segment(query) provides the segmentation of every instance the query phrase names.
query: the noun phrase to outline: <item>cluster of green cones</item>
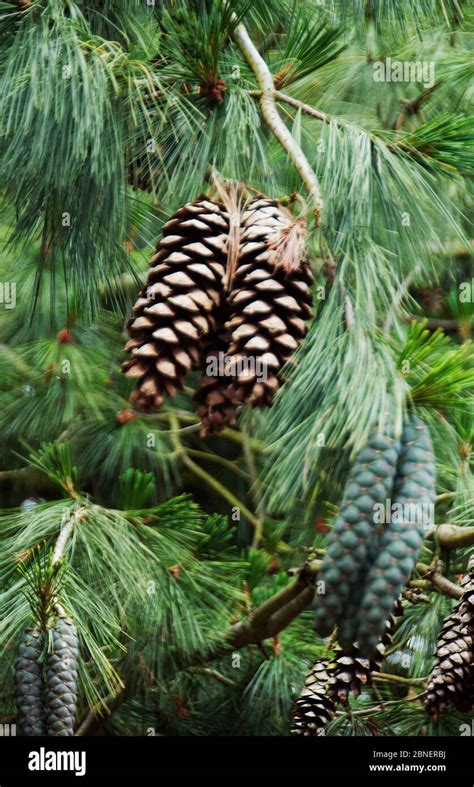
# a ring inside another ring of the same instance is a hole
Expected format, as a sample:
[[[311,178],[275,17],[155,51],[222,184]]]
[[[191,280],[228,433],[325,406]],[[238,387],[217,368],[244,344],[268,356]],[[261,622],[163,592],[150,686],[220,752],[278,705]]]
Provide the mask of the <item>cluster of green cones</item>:
[[[321,636],[327,636],[338,626],[338,641],[345,651],[357,642],[360,654],[371,658],[384,631],[385,622],[415,566],[435,497],[435,460],[429,431],[419,418],[411,414],[405,422],[401,438],[396,437],[389,429],[374,431],[352,465],[337,518],[331,533],[320,576],[324,591],[316,597],[315,628]],[[377,514],[387,509],[387,500],[395,514],[385,522]]]
[[[70,618],[60,616],[55,620],[51,633],[51,650],[47,653],[46,642],[46,634],[38,625],[24,632],[15,666],[15,698],[17,710],[17,722],[19,734],[25,736],[73,736],[74,732],[77,698],[78,637],[74,623]]]

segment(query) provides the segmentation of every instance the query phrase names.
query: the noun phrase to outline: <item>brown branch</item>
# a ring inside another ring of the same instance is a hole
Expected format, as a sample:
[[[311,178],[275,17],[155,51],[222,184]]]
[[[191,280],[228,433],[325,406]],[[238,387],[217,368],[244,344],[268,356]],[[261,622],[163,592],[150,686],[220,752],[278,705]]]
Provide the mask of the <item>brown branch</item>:
[[[260,643],[264,640],[273,637],[285,628],[300,614],[311,605],[314,597],[314,583],[322,562],[316,560],[303,566],[300,570],[296,581],[284,588],[265,602],[243,619],[230,627],[224,641],[224,650],[237,650],[247,645]]]
[[[450,549],[454,549],[474,544],[474,526],[467,527],[463,527],[452,524],[441,524],[428,533],[427,538],[436,538],[441,547]]]
[[[262,604],[247,617],[232,625],[224,639],[224,644],[207,656],[208,660],[222,655],[228,650],[237,650],[247,645],[256,644],[276,635],[292,622],[298,615],[310,606],[314,598],[314,584],[321,565],[321,560],[313,560],[298,570],[298,575],[296,580]],[[446,578],[436,569],[422,563],[417,563],[417,570],[425,581],[429,580],[431,587],[452,598],[460,599],[463,593],[463,589]],[[289,573],[295,571],[291,569]]]
[[[310,605],[314,597],[314,588],[298,580],[295,584],[290,586],[278,594],[281,607],[271,615],[264,614],[262,609],[258,608],[255,613],[251,613],[248,617],[233,625],[226,637],[225,642],[228,649],[237,650],[247,645],[256,644],[276,635],[292,622],[296,617]]]
[[[33,4],[33,0],[9,0],[9,2],[13,5],[17,6],[20,11],[25,11],[29,9]]]
[[[437,568],[418,562],[416,567],[422,578],[423,579],[428,579],[434,587],[447,596],[459,600],[463,594],[463,589],[442,575]]]
[[[54,549],[51,561],[51,566],[53,566],[62,560],[66,548],[76,526],[86,514],[88,510],[86,506],[82,505],[77,508],[75,512],[70,515],[66,523],[61,528]]]
[[[327,123],[331,122],[332,118],[326,114],[305,103],[300,100],[275,89],[273,93],[274,98],[281,103],[285,103],[320,121]],[[262,94],[262,90],[249,90],[245,92],[251,97],[260,98]]]
[[[405,118],[416,116],[423,122],[424,118],[421,112],[422,105],[435,89],[439,87],[441,83],[441,79],[429,87],[425,89],[412,99],[400,99],[400,103],[402,108],[393,125],[393,130],[400,130],[404,124]]]
[[[118,694],[111,694],[89,709],[81,721],[76,731],[75,736],[79,736],[92,735],[102,724],[104,720],[104,713],[110,715],[129,695],[126,689],[122,689]]]

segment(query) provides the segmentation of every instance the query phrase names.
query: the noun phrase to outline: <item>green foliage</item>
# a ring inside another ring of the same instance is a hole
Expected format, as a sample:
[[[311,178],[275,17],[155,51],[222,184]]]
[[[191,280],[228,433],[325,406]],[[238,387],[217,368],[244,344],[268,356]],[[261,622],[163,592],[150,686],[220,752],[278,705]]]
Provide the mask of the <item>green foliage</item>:
[[[102,730],[112,734],[217,735],[289,735],[292,708],[310,664],[331,652],[332,642],[314,634],[312,610],[306,609],[274,638],[230,652],[223,646],[231,626],[296,581],[286,571],[325,553],[351,463],[374,426],[390,418],[398,429],[408,411],[420,416],[432,433],[437,467],[436,521],[470,528],[474,517],[472,303],[458,295],[471,282],[473,9],[457,0],[354,2],[165,0],[152,6],[138,0],[35,0],[27,11],[0,2],[0,172],[1,176],[0,283],[16,284],[16,307],[10,310],[0,297],[0,493],[4,509],[0,515],[0,712],[13,718],[13,665],[24,629],[48,614],[55,595],[78,628],[80,715],[126,689]],[[286,380],[271,411],[240,413],[238,428],[201,440],[191,398],[196,379],[158,414],[144,415],[129,409],[130,383],[120,375],[124,325],[165,218],[184,202],[210,190],[210,169],[279,199],[303,190],[299,175],[262,117],[256,77],[231,36],[241,19],[270,69],[278,89],[307,107],[277,101],[278,112],[318,175],[325,205],[319,232],[309,231],[307,254],[315,275],[315,316],[303,346],[284,371]],[[447,712],[436,725],[428,721],[422,699],[442,618],[454,604],[414,574],[428,600],[406,607],[380,677],[326,727],[327,735],[458,735],[462,716]],[[374,64],[387,59],[435,63],[435,83],[374,81]],[[441,557],[445,576],[457,584],[473,548],[445,549],[426,537],[420,559],[428,565]],[[152,190],[145,197],[129,187],[134,166]],[[60,534],[73,525],[57,568],[50,565]],[[426,304],[433,288],[442,291],[441,306]],[[440,319],[446,333],[418,319]],[[327,123],[311,115],[311,108],[327,115]],[[43,502],[19,507],[25,497]],[[245,505],[254,515],[253,524],[244,517]]]
[[[473,122],[473,117],[453,116],[448,113],[443,113],[422,124],[412,133],[406,136],[399,144],[401,148],[409,151],[414,158],[419,160],[422,165],[437,171],[442,164],[449,172],[458,170],[465,175],[472,174],[474,164],[473,145],[474,141]]]
[[[314,76],[314,72],[335,59],[345,48],[340,29],[328,27],[327,22],[322,13],[318,14],[302,5],[293,1],[291,10],[287,20],[283,42],[275,52],[269,51],[268,56],[276,84],[279,89],[285,88],[294,82],[310,75]]]

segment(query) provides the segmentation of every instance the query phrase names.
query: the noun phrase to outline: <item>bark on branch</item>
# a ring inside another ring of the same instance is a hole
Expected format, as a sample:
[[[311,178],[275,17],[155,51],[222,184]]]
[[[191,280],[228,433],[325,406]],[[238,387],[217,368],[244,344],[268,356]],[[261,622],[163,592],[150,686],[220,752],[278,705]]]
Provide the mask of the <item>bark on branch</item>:
[[[281,118],[276,105],[276,93],[272,75],[268,66],[251,39],[244,25],[241,23],[234,29],[233,38],[253,71],[260,89],[260,107],[264,120],[284,149],[297,170],[305,186],[312,201],[317,224],[319,224],[323,204],[319,182],[314,171],[304,153]]]
[[[463,527],[452,524],[441,524],[430,531],[427,537],[432,538],[436,537],[440,546],[450,549],[458,548],[474,544],[474,526],[467,527]]]
[[[417,563],[417,569],[421,577],[430,581],[432,585],[442,593],[447,596],[458,600],[463,596],[463,589],[442,575],[438,569],[422,563]]]
[[[82,505],[77,508],[75,512],[70,515],[66,523],[62,526],[54,548],[51,563],[52,567],[59,562],[63,557],[66,549],[75,527],[86,514],[88,509]]]
[[[33,0],[9,0],[9,2],[13,5],[17,6],[20,11],[22,11],[26,10],[32,6],[33,4]]]
[[[232,625],[225,636],[223,645],[218,648],[218,652],[209,654],[206,659],[211,659],[221,655],[226,652],[240,649],[251,644],[259,644],[265,640],[275,636],[292,622],[300,614],[311,605],[314,597],[314,585],[317,574],[321,566],[321,561],[314,560],[299,569],[297,579],[291,584],[281,590],[240,621]]]

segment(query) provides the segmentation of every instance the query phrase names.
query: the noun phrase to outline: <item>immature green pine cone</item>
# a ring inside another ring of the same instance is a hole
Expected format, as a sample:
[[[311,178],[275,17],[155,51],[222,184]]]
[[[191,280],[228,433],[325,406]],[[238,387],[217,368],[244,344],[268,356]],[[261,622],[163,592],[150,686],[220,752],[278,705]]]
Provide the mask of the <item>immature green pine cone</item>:
[[[44,688],[43,671],[40,661],[44,640],[43,634],[37,627],[24,631],[20,644],[18,654],[15,664],[15,699],[17,711],[17,722],[19,734],[23,736],[41,736],[46,734],[44,708],[43,704],[44,696]]]
[[[47,720],[47,735],[52,736],[74,736],[75,717],[77,702],[77,680],[78,640],[75,625],[70,618],[59,617],[52,632],[53,646],[52,652],[48,655],[46,704]]]
[[[374,505],[384,503],[392,488],[400,446],[400,442],[389,433],[385,434],[375,430],[371,435],[366,445],[357,456],[350,471],[339,513],[329,538],[329,543],[324,559],[320,578],[325,581],[325,593],[316,596],[316,629],[321,636],[329,635],[334,626],[354,616],[350,605],[360,590],[370,557],[374,539],[378,539],[377,526],[374,522]]]
[[[435,498],[435,460],[429,431],[423,422],[415,416],[410,416],[404,427],[394,489],[393,514],[390,522],[385,524],[378,555],[367,577],[365,590],[358,616],[357,640],[361,653],[370,657],[382,633],[385,621],[402,589],[406,584],[414,568],[424,537],[424,527],[428,524]]]

